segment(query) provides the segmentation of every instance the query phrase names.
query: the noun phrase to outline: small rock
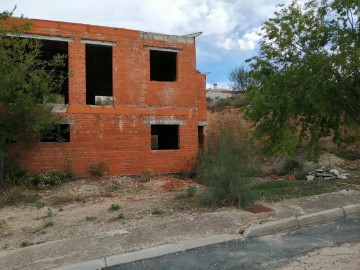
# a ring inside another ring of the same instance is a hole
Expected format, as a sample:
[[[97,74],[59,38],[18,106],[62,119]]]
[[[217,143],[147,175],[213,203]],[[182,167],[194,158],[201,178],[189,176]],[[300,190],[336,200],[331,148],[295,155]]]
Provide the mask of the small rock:
[[[315,177],[314,175],[310,175],[306,176],[307,181],[313,181]]]
[[[337,176],[338,178],[340,175],[340,174],[339,170],[335,169],[331,169],[329,172]]]

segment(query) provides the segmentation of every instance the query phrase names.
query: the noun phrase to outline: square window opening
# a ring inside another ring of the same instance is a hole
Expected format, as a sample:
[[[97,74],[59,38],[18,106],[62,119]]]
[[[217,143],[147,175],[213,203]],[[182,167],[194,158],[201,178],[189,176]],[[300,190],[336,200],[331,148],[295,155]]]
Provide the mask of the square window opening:
[[[91,105],[97,105],[102,106],[113,105],[113,86],[112,63],[112,47],[110,46],[87,44],[85,44],[86,56],[86,104]]]
[[[175,52],[160,51],[154,50],[150,50],[150,80],[153,81],[163,81],[172,82],[177,80],[177,53]]]
[[[44,131],[41,137],[40,141],[43,142],[70,142],[70,124],[60,124],[58,125],[57,125],[51,129]]]
[[[174,150],[179,149],[179,126],[177,125],[151,125],[151,149],[154,150]]]

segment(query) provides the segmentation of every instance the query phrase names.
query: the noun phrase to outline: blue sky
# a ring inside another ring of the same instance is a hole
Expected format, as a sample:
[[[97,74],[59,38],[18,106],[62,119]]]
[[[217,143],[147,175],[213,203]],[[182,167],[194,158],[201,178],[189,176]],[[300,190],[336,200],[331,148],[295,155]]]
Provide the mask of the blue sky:
[[[245,64],[245,59],[257,54],[259,37],[257,34],[262,24],[267,18],[272,17],[277,5],[290,0],[100,0],[0,0],[0,11],[11,10],[16,6],[15,16],[23,14],[25,17],[100,25],[170,34],[184,35],[196,32],[204,32],[201,36],[197,38],[197,69],[203,72],[211,72],[207,77],[207,87],[212,86],[215,82],[221,87],[227,87],[228,77],[229,72],[238,66]]]

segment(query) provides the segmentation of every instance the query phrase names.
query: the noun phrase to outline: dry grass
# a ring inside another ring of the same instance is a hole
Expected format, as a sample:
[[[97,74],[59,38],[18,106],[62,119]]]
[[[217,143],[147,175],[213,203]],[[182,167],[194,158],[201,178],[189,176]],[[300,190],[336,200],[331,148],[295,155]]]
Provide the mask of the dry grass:
[[[60,195],[57,195],[43,200],[42,203],[49,206],[56,206],[73,203],[77,202],[81,202],[85,200],[86,198],[86,196],[82,196],[78,194],[64,194]]]
[[[36,203],[40,198],[40,196],[38,195],[33,191],[28,190],[22,187],[16,186],[9,188],[4,191],[0,199],[0,207],[8,206],[12,206],[22,204],[29,204]]]

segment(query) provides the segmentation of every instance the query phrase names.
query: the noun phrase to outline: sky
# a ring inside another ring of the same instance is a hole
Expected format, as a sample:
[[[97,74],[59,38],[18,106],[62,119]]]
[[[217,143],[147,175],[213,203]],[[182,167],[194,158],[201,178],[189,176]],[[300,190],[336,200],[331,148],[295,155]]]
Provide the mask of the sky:
[[[116,27],[167,34],[182,35],[198,32],[203,32],[200,36],[196,38],[197,56],[197,68],[200,72],[207,73],[207,87],[212,87],[215,82],[219,88],[228,88],[228,75],[235,68],[242,65],[246,65],[245,60],[258,54],[258,44],[261,38],[258,34],[263,22],[273,16],[278,4],[289,2],[289,0],[99,0],[0,0],[0,11],[11,11],[16,5],[15,16],[23,15],[28,18],[44,19]]]

